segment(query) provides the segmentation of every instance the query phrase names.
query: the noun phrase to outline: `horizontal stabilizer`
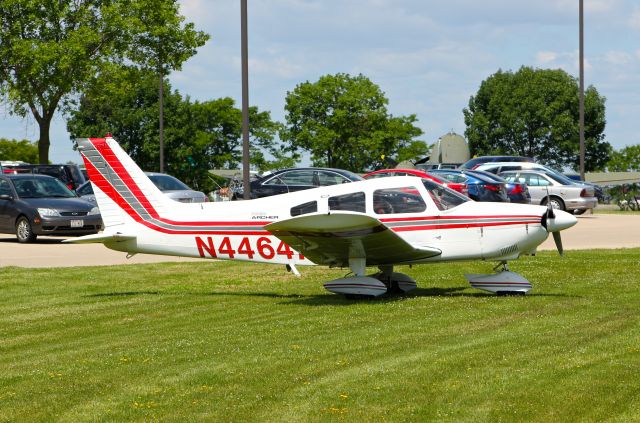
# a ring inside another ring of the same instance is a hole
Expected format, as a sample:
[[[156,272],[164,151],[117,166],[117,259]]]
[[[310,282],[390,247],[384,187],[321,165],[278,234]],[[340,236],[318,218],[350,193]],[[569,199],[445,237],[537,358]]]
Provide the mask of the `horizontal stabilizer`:
[[[440,255],[441,251],[436,248],[423,247],[417,248],[407,242],[377,219],[363,214],[342,212],[338,213],[306,215],[280,221],[264,226],[268,231],[316,264],[345,267],[349,265],[349,258],[366,258],[366,265],[378,265],[408,263],[423,260],[427,258]]]
[[[136,235],[127,235],[120,233],[108,234],[104,234],[101,233],[97,234],[89,235],[76,238],[67,239],[63,240],[63,243],[76,243],[81,244],[94,243],[121,242],[136,239]]]

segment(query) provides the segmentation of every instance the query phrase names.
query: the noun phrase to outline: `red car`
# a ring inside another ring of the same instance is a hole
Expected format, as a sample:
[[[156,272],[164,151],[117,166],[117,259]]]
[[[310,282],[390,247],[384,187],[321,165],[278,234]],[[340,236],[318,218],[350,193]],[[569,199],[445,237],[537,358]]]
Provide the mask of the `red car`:
[[[468,188],[466,184],[452,182],[421,170],[415,169],[383,169],[363,175],[363,178],[368,179],[395,176],[414,176],[431,180],[445,186],[462,194],[468,197]]]

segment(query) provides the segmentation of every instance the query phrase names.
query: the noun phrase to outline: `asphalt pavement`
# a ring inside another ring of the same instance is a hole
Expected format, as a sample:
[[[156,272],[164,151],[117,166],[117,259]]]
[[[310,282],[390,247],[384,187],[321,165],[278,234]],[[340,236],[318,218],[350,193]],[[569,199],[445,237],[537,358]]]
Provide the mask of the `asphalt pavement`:
[[[185,261],[201,261],[201,259],[139,254],[127,259],[126,253],[111,250],[100,244],[62,244],[62,237],[39,237],[35,244],[19,244],[14,235],[0,234],[0,266],[41,267],[59,267],[113,265]],[[564,250],[603,248],[640,248],[640,215],[602,214],[587,214],[578,217],[578,225],[561,232]],[[539,248],[539,250],[551,250],[556,248],[553,240],[550,236]]]

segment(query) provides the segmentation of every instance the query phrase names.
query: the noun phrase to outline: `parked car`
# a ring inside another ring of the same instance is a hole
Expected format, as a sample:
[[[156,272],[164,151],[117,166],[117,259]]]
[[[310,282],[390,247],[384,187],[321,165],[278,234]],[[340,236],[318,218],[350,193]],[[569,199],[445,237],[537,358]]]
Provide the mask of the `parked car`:
[[[460,169],[466,169],[475,170],[479,166],[486,163],[497,162],[534,162],[533,158],[522,156],[515,156],[497,155],[495,156],[484,156],[476,157],[471,159],[459,166]]]
[[[468,195],[468,187],[463,183],[454,182],[418,169],[384,169],[372,172],[363,175],[363,179],[368,179],[395,176],[415,176],[428,179],[445,186],[464,195]]]
[[[596,184],[572,178],[551,167],[536,163],[497,162],[499,163],[488,163],[478,166],[477,170],[483,170],[497,174],[508,171],[525,170],[533,170],[545,172],[553,177],[556,176],[562,178],[580,186],[587,186],[593,189],[598,200],[604,200],[605,196],[603,189]]]
[[[163,173],[149,172],[144,172],[149,178],[165,195],[174,200],[185,203],[196,203],[207,202],[210,200],[203,192],[194,190],[178,179],[172,176]]]
[[[150,179],[165,195],[173,200],[185,203],[200,203],[209,201],[208,197],[202,192],[193,190],[177,178],[166,174],[160,173],[144,172]],[[76,192],[80,197],[95,204],[96,202],[92,185],[88,181],[77,188]]]
[[[467,185],[470,198],[476,201],[499,202],[509,202],[509,198],[507,194],[506,184],[502,182],[498,182],[481,175],[468,173],[466,170],[460,170],[440,169],[429,172],[454,182],[463,183]]]
[[[16,164],[12,165],[3,165],[2,170],[3,174],[19,174],[28,173],[48,175],[56,178],[63,182],[70,190],[75,190],[86,181],[86,179],[78,166],[71,164],[54,164],[50,165],[34,164]]]
[[[0,233],[15,233],[19,242],[26,243],[35,241],[38,235],[83,235],[97,233],[102,227],[102,220],[98,207],[91,203],[78,197],[75,193],[67,188],[60,180],[46,175],[26,174],[13,174],[9,175],[0,175]]]
[[[583,214],[586,210],[596,208],[597,202],[593,188],[585,185],[577,185],[567,178],[560,175],[556,175],[540,171],[528,170],[523,170],[519,171],[509,171],[503,172],[499,175],[509,181],[517,181],[526,183],[531,195],[531,203],[545,205],[549,202],[554,209],[574,211],[577,214]]]
[[[276,171],[250,182],[250,197],[253,199],[309,189],[322,186],[326,186],[353,182],[363,180],[361,176],[346,170],[327,168],[290,168]],[[233,199],[238,200],[243,198],[243,190],[239,190]]]
[[[506,187],[507,192],[510,202],[515,203],[529,204],[531,201],[531,197],[526,184],[521,182],[515,181],[510,182],[499,176],[486,171],[472,170],[466,170],[465,173],[475,175],[484,176],[497,182],[504,183]]]

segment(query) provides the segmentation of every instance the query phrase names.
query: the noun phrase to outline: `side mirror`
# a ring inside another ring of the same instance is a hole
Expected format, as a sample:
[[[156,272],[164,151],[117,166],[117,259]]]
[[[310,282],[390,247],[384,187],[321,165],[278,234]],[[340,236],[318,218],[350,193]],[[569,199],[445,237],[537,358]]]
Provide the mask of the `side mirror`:
[[[13,197],[11,195],[5,194],[0,194],[0,200],[4,200],[11,201],[13,200]]]

